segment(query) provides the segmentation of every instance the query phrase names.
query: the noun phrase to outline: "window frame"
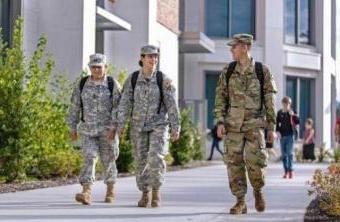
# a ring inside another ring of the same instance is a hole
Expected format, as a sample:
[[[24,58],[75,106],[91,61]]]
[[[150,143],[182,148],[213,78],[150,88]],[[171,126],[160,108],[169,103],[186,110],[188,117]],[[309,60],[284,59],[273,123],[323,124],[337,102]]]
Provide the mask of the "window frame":
[[[286,75],[285,80],[285,91],[287,96],[290,96],[287,90],[288,90],[288,82],[292,82],[294,86],[293,85],[294,91],[292,92],[295,98],[291,98],[292,100],[293,110],[299,115],[300,119],[300,123],[298,129],[299,138],[301,139],[303,137],[304,127],[304,120],[308,118],[313,118],[314,120],[316,119],[316,115],[315,110],[316,105],[313,99],[311,99],[315,97],[316,89],[316,80],[315,78],[303,77],[291,75]],[[309,115],[304,119],[302,119],[302,115],[301,113],[302,109],[301,98],[301,94],[302,90],[301,89],[304,81],[308,81],[309,87],[309,110]]]
[[[295,17],[294,26],[295,24],[294,37],[294,43],[287,42],[286,37],[286,21],[285,17],[287,9],[286,8],[286,4],[284,4],[284,39],[284,44],[289,45],[308,46],[313,46],[314,44],[313,32],[312,28],[313,28],[312,24],[314,21],[312,16],[314,12],[314,0],[307,0],[309,1],[308,20],[308,43],[303,43],[299,40],[300,30],[301,24],[300,26],[301,16],[300,12],[301,6],[301,0],[294,0],[295,4],[295,11],[294,13]]]
[[[1,4],[0,11],[0,23],[2,38],[3,41],[9,44],[11,41],[11,19],[11,5],[12,5],[10,0],[3,0],[0,4]]]
[[[208,2],[211,2],[211,0],[205,0],[204,2],[205,6],[204,21],[204,33],[210,38],[219,40],[220,39],[230,38],[232,37],[231,32],[232,34],[232,1],[234,0],[226,0],[227,2],[228,13],[227,16],[227,27],[225,27],[225,29],[226,35],[222,36],[217,36],[208,34],[207,31],[207,25],[208,27],[207,18],[207,8]],[[253,1],[253,2],[251,10],[253,15],[253,19],[251,22],[253,33],[248,33],[253,35],[254,39],[256,39],[256,26],[257,18],[256,8],[257,0],[250,0]]]

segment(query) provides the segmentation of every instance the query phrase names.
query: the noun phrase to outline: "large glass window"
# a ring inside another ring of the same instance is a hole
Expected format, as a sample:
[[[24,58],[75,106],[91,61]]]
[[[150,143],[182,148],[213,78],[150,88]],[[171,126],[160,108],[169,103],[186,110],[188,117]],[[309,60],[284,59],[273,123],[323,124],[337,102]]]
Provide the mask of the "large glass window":
[[[284,15],[285,23],[285,42],[289,44],[311,44],[310,32],[311,8],[311,4],[313,0],[285,0],[285,11]]]
[[[207,127],[211,129],[214,127],[214,115],[215,99],[217,83],[219,78],[219,73],[221,72],[206,72],[205,91],[205,96],[207,103]]]
[[[4,41],[9,42],[10,38],[10,1],[8,0],[0,0],[0,20],[1,30],[3,38]]]
[[[299,114],[300,122],[299,128],[299,132],[300,138],[303,136],[304,128],[304,122],[305,122],[307,118],[313,118],[314,122],[315,121],[314,114],[314,109],[315,105],[312,99],[316,97],[314,95],[315,91],[314,86],[314,81],[313,79],[293,77],[287,77],[286,86],[286,90],[287,96],[289,96],[292,100],[292,109]]]
[[[205,30],[207,35],[211,37],[230,37],[235,34],[240,33],[247,33],[255,35],[255,0],[206,0],[205,21]]]

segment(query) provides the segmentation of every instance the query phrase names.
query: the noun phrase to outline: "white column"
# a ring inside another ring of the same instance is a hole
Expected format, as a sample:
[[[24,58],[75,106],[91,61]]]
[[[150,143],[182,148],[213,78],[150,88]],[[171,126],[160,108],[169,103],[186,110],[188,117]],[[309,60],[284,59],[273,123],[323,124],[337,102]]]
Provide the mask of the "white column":
[[[316,106],[317,122],[315,123],[319,125],[320,132],[318,130],[319,138],[321,133],[320,143],[325,143],[327,149],[331,144],[331,135],[332,131],[331,116],[331,74],[334,67],[334,63],[331,56],[331,1],[315,1],[317,10],[315,16],[316,25],[315,23],[316,37],[316,46],[318,50],[322,55],[322,69],[319,78],[317,78],[316,89],[316,94],[319,99],[318,105]]]
[[[281,107],[281,99],[284,95],[285,89],[285,77],[283,71],[284,54],[283,49],[284,21],[283,23],[284,13],[283,15],[284,9],[283,1],[272,1],[266,0],[264,3],[264,8],[259,9],[258,13],[264,13],[264,28],[263,26],[264,35],[260,35],[264,37],[264,63],[268,65],[273,75],[279,90],[276,101],[276,107]],[[263,5],[263,1],[259,3]]]
[[[95,45],[95,25],[96,13],[95,9],[96,5],[96,0],[71,0],[46,0],[42,1],[34,0],[23,0],[24,33],[24,48],[28,56],[32,54],[38,39],[41,34],[47,35],[48,45],[47,51],[52,54],[56,65],[55,72],[60,73],[66,73],[72,81],[79,75],[88,62],[88,55],[94,53]]]
[[[83,13],[82,14],[82,69],[87,68],[88,61],[89,59],[89,55],[95,53],[95,47],[96,25],[96,0],[85,0],[87,1],[79,0],[82,4]]]

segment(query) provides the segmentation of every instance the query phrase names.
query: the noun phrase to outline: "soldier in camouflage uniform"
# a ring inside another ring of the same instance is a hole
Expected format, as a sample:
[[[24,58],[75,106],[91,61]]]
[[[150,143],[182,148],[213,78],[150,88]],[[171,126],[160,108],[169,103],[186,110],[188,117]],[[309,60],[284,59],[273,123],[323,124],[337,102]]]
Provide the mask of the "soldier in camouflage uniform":
[[[147,207],[150,201],[151,190],[152,194],[151,206],[156,207],[160,206],[160,188],[164,181],[164,176],[166,169],[166,165],[164,158],[167,153],[166,144],[168,136],[168,126],[170,122],[171,140],[178,140],[180,128],[179,121],[179,113],[175,93],[175,88],[170,79],[164,74],[156,69],[159,57],[159,49],[153,45],[148,45],[141,48],[141,59],[139,63],[142,68],[132,74],[126,79],[118,111],[118,124],[119,134],[122,135],[127,118],[131,116],[131,130],[130,135],[134,148],[134,157],[136,161],[136,179],[139,190],[143,192],[142,197],[138,204],[139,207]]]
[[[80,177],[80,182],[83,187],[83,192],[76,194],[76,200],[86,205],[91,203],[91,187],[95,179],[95,167],[98,154],[102,163],[105,176],[104,182],[107,184],[107,190],[105,202],[111,203],[114,199],[114,186],[117,176],[116,160],[119,154],[118,143],[118,134],[116,137],[117,115],[117,111],[119,102],[121,95],[121,88],[118,82],[111,77],[106,76],[107,65],[105,56],[101,54],[95,54],[90,56],[89,66],[91,71],[91,76],[84,77],[80,81],[76,83],[71,99],[71,105],[69,111],[68,123],[70,127],[71,131],[70,135],[72,140],[76,140],[79,132],[81,139],[81,144],[84,161],[84,165]],[[80,122],[79,130],[77,132],[77,126]]]
[[[275,136],[274,128],[276,117],[274,103],[277,90],[273,77],[268,68],[264,65],[257,63],[261,67],[262,80],[262,84],[256,71],[254,59],[251,57],[250,52],[253,40],[253,36],[246,34],[236,34],[228,44],[231,48],[232,55],[235,61],[233,69],[228,78],[228,67],[231,63],[224,68],[220,76],[216,91],[215,112],[215,116],[219,124],[218,133],[221,137],[225,134],[224,143],[225,147],[224,160],[227,167],[230,188],[233,195],[237,197],[237,202],[230,210],[230,214],[239,214],[248,212],[245,202],[245,195],[247,191],[247,181],[246,172],[254,190],[255,204],[255,208],[260,212],[265,211],[265,203],[262,190],[265,183],[264,176],[264,171],[267,164],[267,153],[265,147],[264,129],[267,128],[268,132],[268,140],[273,141]]]

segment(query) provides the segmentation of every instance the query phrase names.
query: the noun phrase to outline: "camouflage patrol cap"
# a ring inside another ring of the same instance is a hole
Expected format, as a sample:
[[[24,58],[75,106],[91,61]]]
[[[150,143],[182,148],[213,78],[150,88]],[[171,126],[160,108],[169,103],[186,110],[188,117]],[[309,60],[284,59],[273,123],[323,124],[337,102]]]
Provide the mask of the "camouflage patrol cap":
[[[152,54],[157,54],[158,56],[159,52],[159,48],[155,46],[151,45],[145,45],[147,46],[143,46],[141,49],[141,53],[139,54],[143,55]]]
[[[106,56],[102,54],[98,53],[90,55],[90,61],[88,65],[91,66],[101,66],[106,64]]]
[[[248,45],[252,45],[253,41],[253,35],[241,33],[242,34],[236,34],[231,38],[233,39],[226,44],[229,46],[233,46],[239,43],[242,43]]]

